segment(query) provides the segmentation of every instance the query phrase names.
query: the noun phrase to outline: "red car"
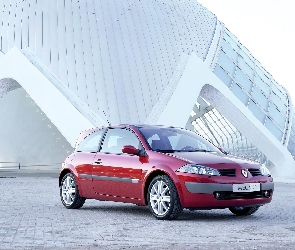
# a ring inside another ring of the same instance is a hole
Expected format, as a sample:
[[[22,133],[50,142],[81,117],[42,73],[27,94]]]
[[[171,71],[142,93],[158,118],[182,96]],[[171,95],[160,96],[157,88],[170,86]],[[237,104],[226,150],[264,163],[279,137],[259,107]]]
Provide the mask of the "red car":
[[[158,219],[173,219],[178,217],[184,208],[191,209],[218,209],[227,208],[236,215],[249,215],[255,213],[261,205],[271,202],[274,188],[273,179],[265,166],[254,162],[225,154],[202,137],[193,132],[181,128],[146,125],[120,125],[109,127],[97,128],[81,133],[77,141],[75,151],[63,162],[59,180],[61,201],[66,208],[73,209],[82,207],[86,199],[106,200],[131,203],[139,205],[148,205],[152,214]]]

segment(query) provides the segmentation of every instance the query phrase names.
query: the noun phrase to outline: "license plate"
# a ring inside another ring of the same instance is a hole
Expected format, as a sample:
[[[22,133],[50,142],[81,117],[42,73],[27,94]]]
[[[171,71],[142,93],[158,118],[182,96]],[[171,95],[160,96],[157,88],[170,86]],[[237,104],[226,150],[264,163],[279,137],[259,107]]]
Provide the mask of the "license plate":
[[[260,191],[260,183],[245,183],[241,184],[233,184],[233,192],[249,192]]]

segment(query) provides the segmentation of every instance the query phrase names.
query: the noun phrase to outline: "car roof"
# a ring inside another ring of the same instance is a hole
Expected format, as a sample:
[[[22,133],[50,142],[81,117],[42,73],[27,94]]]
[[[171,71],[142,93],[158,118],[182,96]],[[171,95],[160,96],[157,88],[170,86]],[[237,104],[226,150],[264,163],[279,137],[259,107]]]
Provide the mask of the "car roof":
[[[114,125],[98,127],[93,128],[82,131],[78,137],[75,144],[75,148],[76,148],[78,144],[88,136],[93,133],[101,129],[116,128],[138,128],[136,129],[141,128],[175,128],[177,127],[169,126],[160,125],[142,124],[117,124],[119,125]]]
[[[163,125],[159,125],[143,124],[120,124],[114,127],[120,126],[118,127],[129,127],[144,128],[179,128],[181,127],[169,126]]]
[[[88,129],[82,132],[83,133],[89,134],[93,132],[101,129],[116,128],[138,128],[136,129],[141,128],[173,128],[184,129],[184,128],[172,126],[160,125],[142,124],[117,124],[119,125],[114,125],[98,127],[90,129]]]

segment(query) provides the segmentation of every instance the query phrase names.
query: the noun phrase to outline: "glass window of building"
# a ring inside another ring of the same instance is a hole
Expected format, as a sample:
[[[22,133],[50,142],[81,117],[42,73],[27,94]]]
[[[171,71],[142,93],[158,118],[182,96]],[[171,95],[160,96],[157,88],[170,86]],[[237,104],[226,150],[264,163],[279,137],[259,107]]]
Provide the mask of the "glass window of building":
[[[281,93],[283,97],[281,98],[286,98],[287,94],[286,95],[286,90],[273,79],[272,80],[272,85],[273,83],[276,87]]]
[[[273,123],[269,117],[266,117],[265,125],[268,130],[280,141],[281,141],[283,133],[282,133],[280,129],[278,129],[278,127]]]
[[[231,45],[224,40],[223,41],[222,46],[222,50],[234,61],[236,61],[238,56],[237,52],[233,49]]]
[[[267,110],[268,105],[269,101],[268,100],[256,86],[254,86],[253,89],[252,93],[251,93],[253,100],[257,103],[265,110]]]
[[[235,83],[233,83],[232,86],[231,91],[232,89],[232,91],[241,102],[246,106],[247,106],[249,98],[247,94],[242,90],[240,86],[239,86]]]
[[[252,83],[250,79],[238,68],[237,68],[235,76],[235,80],[243,89],[249,93],[251,92],[252,87]]]
[[[255,60],[251,55],[249,51],[244,47],[241,47],[241,51],[240,49],[239,53],[243,58],[248,65],[252,68],[256,67],[255,66]]]
[[[287,109],[288,100],[284,89],[272,79],[272,77],[252,55],[238,40],[230,31],[225,28],[222,44],[222,48],[220,52],[218,63],[215,68],[214,72],[225,85],[228,86],[237,97],[254,115],[258,120],[266,126],[266,128],[272,132],[278,140],[281,140],[285,126],[285,120]]]
[[[285,96],[279,88],[280,87],[277,83],[273,82],[272,86],[270,87],[272,87],[272,91],[279,97],[284,104],[286,104],[287,100],[286,96]]]
[[[250,79],[253,79],[254,71],[245,61],[241,56],[239,56],[238,61],[238,65],[241,70],[242,68],[242,71],[248,75]]]
[[[224,39],[236,50],[234,51],[239,51],[239,47],[237,43],[234,38],[230,35],[229,34],[231,33],[224,33]]]
[[[232,78],[223,70],[225,69],[222,69],[220,65],[217,64],[214,70],[214,72],[219,79],[227,86],[230,87],[232,82]]]
[[[259,64],[257,64],[255,70],[256,72],[263,81],[268,85],[270,85],[270,80],[268,76],[266,74],[265,76],[264,70],[263,72],[261,68],[263,67]]]
[[[256,103],[254,103],[251,99],[249,102],[248,108],[259,121],[263,124],[264,124],[265,120],[265,113],[258,107]]]
[[[269,107],[269,114],[272,119],[283,129],[285,126],[285,118],[278,110],[275,106],[275,105],[271,103]]]
[[[256,60],[256,65],[259,71],[263,74],[269,79],[270,77],[270,75],[264,68],[260,63],[260,62]]]
[[[271,99],[272,101],[278,108],[283,114],[285,114],[287,110],[287,108],[279,97],[280,96],[278,96],[273,92],[271,92]]]
[[[235,71],[236,66],[230,58],[222,51],[221,50],[219,57],[218,62],[223,68],[227,70],[231,76],[233,76]]]
[[[269,96],[270,92],[270,87],[256,74],[255,73],[254,82],[256,85],[257,86],[263,91],[266,96]]]

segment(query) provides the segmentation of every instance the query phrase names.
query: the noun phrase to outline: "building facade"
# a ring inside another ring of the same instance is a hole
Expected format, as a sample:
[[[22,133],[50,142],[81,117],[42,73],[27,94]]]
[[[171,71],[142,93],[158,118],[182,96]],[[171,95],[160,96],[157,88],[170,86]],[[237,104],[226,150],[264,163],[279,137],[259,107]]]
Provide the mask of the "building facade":
[[[74,145],[77,137],[81,130],[96,126],[123,123],[152,123],[185,127],[200,133],[214,143],[233,153],[250,157],[273,166],[273,171],[285,176],[291,171],[295,173],[294,160],[295,130],[294,111],[291,99],[286,89],[276,82],[273,78],[231,32],[208,10],[195,0],[128,0],[124,1],[84,0],[0,0],[1,15],[0,20],[0,111],[3,118],[0,125],[0,161],[15,161],[25,165],[40,164],[52,164],[61,162]],[[214,112],[215,121],[211,121]]]

